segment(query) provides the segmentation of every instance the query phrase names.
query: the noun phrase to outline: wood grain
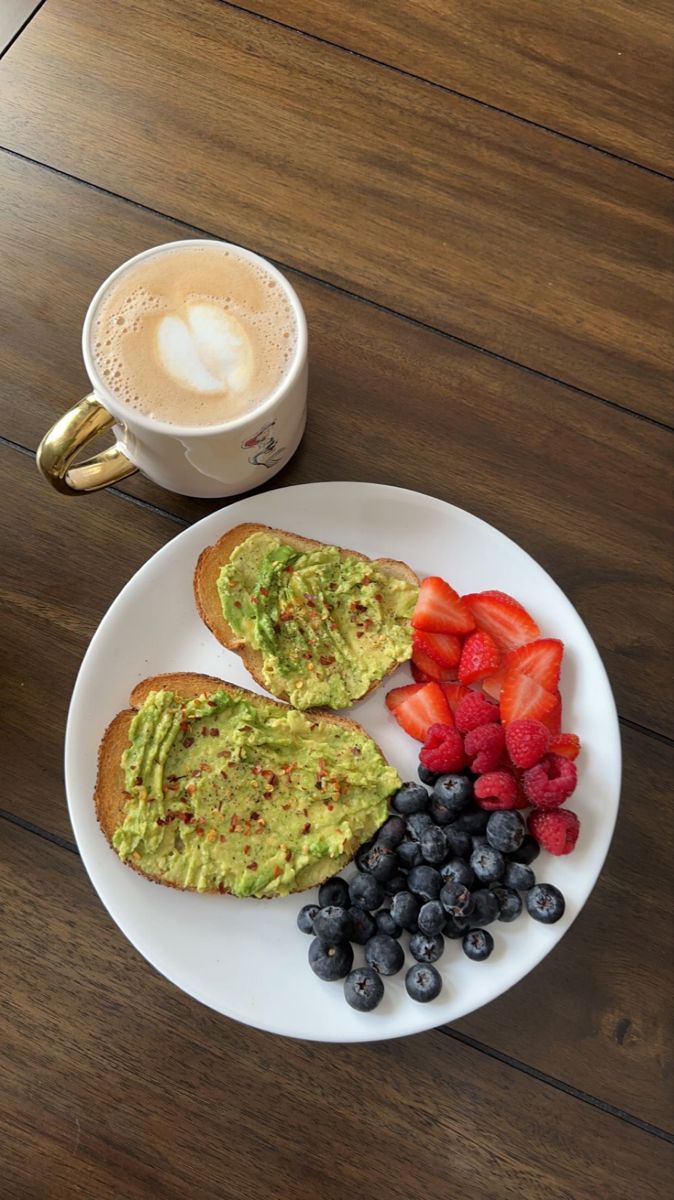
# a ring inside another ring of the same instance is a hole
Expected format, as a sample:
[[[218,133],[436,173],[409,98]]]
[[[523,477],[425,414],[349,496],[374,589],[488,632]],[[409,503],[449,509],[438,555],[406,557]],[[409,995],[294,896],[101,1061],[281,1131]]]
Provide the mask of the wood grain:
[[[628,0],[569,0],[563,5],[543,5],[535,0],[521,0],[515,13],[497,0],[475,0],[470,5],[457,0],[370,0],[368,4],[346,0],[337,5],[328,0],[247,0],[245,8],[341,45],[665,173],[674,171],[674,78],[672,8],[662,0],[646,0],[636,6]]]
[[[0,7],[0,57],[9,44],[29,18],[32,12],[38,7],[41,0],[2,0]]]
[[[311,333],[310,421],[301,449],[271,487],[314,480],[355,478],[395,484],[430,493],[472,511],[520,542],[556,577],[588,623],[610,671],[622,715],[666,733],[674,733],[667,648],[672,643],[671,562],[666,519],[671,510],[671,435],[645,422],[481,354],[293,274],[308,316]],[[185,235],[180,226],[6,156],[0,156],[1,230],[7,249],[0,278],[0,372],[5,383],[1,434],[32,449],[59,413],[89,389],[80,354],[80,329],[89,298],[114,266],[140,249]],[[124,489],[190,521],[219,506],[177,497],[134,476]],[[30,473],[21,493],[48,542],[54,498],[35,487]],[[105,522],[106,498],[97,495],[60,510],[76,523]],[[141,561],[142,550],[133,550],[133,562]]]
[[[160,23],[152,0],[122,0],[113,7],[80,0],[50,0],[4,59],[0,76],[0,140],[7,146],[281,260],[519,362],[664,421],[671,420],[671,300],[669,283],[671,182],[417,81],[208,0],[166,0]]]
[[[15,828],[4,827],[0,849],[6,977],[0,1023],[3,1087],[0,1097],[0,1129],[4,1137],[4,1193],[8,1200],[59,1200],[77,1193],[106,1197],[184,1199],[196,1186],[203,1198],[257,1197],[338,1200],[353,1193],[367,1200],[380,1198],[383,1178],[391,1200],[409,1200],[414,1180],[423,1180],[423,1196],[445,1200],[448,1185],[467,1200],[498,1195],[499,1200],[592,1200],[599,1194],[615,1200],[659,1200],[668,1185],[671,1156],[667,1143],[436,1033],[372,1046],[320,1046],[266,1036],[218,1017],[175,990],[138,957],[107,918],[74,855]],[[35,1156],[40,1155],[40,1191],[36,1192]]]

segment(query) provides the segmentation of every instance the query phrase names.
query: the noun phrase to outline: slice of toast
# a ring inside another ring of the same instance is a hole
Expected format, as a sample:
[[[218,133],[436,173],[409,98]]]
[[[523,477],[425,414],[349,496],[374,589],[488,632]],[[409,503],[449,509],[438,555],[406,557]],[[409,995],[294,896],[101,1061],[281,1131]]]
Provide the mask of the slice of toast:
[[[205,549],[199,557],[194,576],[194,590],[197,607],[202,619],[220,643],[240,656],[247,670],[261,687],[268,689],[262,670],[263,657],[261,652],[248,644],[228,623],[223,613],[217,586],[221,569],[228,562],[236,547],[258,531],[276,535],[285,543],[300,551],[315,550],[326,544],[306,537],[260,524],[246,523],[230,529],[213,545]],[[373,565],[385,573],[419,587],[419,578],[406,563],[386,558],[373,560],[359,552],[339,547],[342,557],[354,557]],[[352,702],[362,699],[379,686],[387,676],[397,669],[399,662],[393,662],[390,667],[379,679],[375,679],[361,695],[352,697]],[[286,691],[273,693],[281,700],[290,700]]]
[[[169,673],[148,678],[137,684],[130,696],[131,707],[117,714],[107,728],[99,748],[97,777],[94,798],[96,812],[101,829],[114,850],[113,835],[122,823],[127,799],[122,763],[122,756],[129,743],[129,730],[131,722],[151,691],[170,690],[184,701],[220,690],[288,712],[287,706],[269,698],[260,696],[212,676],[189,673]],[[356,722],[328,711],[314,709],[311,714],[312,719],[324,721],[351,729],[373,741]],[[347,866],[361,843],[352,845],[350,854],[333,859],[324,878],[329,878]],[[145,871],[130,859],[126,863],[140,874],[158,883],[183,890],[198,890],[193,888],[181,889],[179,885]],[[314,879],[293,891],[302,891],[320,884],[324,879]],[[213,893],[228,894],[220,888],[207,889]],[[377,745],[384,762],[385,758]]]

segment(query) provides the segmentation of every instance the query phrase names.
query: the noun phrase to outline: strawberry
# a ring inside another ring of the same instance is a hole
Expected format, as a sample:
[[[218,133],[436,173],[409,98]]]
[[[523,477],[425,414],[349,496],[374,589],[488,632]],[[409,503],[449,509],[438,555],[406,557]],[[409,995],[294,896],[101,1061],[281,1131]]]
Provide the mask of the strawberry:
[[[387,705],[402,728],[411,736],[421,742],[425,742],[430,726],[436,724],[453,727],[453,718],[439,684],[433,682],[422,685],[409,685],[405,688],[394,689],[387,694],[386,701]],[[398,694],[404,691],[409,693],[400,700]]]
[[[412,676],[416,683],[427,683],[432,681],[431,676],[424,671],[413,661],[410,662]]]
[[[467,638],[463,645],[459,666],[459,679],[461,683],[468,684],[481,679],[488,675],[498,667],[501,657],[497,646],[494,640],[488,633],[477,631]]]
[[[490,634],[502,651],[507,652],[515,649],[539,637],[540,632],[536,623],[518,601],[503,592],[491,590],[467,595],[463,599],[470,611],[478,628]]]
[[[415,665],[430,681],[441,682],[454,681],[456,677],[456,668],[449,668],[443,667],[438,663],[431,656],[421,649],[413,646],[412,666],[414,670]]]
[[[500,698],[503,682],[507,669],[506,663],[507,661],[507,655],[500,667],[481,681],[481,685],[484,692],[492,699],[498,702]]]
[[[456,633],[461,634],[469,632],[475,628],[475,622],[469,610],[456,592],[442,578],[430,576],[422,581],[416,607],[411,621],[415,628],[436,633]]]
[[[500,708],[502,723],[507,724],[515,720],[528,718],[540,720],[547,724],[544,719],[556,706],[556,696],[546,690],[530,676],[511,668],[506,673],[500,699]]]
[[[577,758],[581,748],[581,744],[578,735],[571,733],[559,733],[552,736],[549,745],[549,752],[565,757],[573,761]]]
[[[413,650],[419,649],[442,667],[448,668],[457,666],[460,660],[462,647],[460,638],[452,634],[427,632],[415,630],[413,634]]]
[[[393,712],[404,700],[408,699],[418,691],[422,684],[416,683],[391,689],[386,696],[385,701],[389,711]]]
[[[468,693],[470,689],[459,683],[448,682],[446,683],[441,683],[441,687],[452,713],[454,714],[458,705],[461,701]]]
[[[510,652],[504,661],[504,666],[508,668],[513,667],[533,678],[548,691],[555,692],[559,683],[560,671],[564,647],[560,639],[544,638],[526,644]]]
[[[562,702],[559,690],[554,693],[555,699],[555,703],[551,710],[547,712],[539,718],[554,736],[560,733],[561,729],[562,711]]]

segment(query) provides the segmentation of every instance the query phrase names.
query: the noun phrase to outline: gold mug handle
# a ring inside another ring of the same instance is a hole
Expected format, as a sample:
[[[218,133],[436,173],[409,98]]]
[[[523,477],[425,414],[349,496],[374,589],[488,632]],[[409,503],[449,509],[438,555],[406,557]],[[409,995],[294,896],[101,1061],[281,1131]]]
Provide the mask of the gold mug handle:
[[[114,424],[115,420],[100,403],[94,393],[90,393],[61,417],[42,439],[36,454],[37,465],[44,477],[60,492],[71,495],[78,495],[101,489],[134,473],[138,469],[118,446],[112,446],[89,459],[75,465],[74,460],[88,442]]]

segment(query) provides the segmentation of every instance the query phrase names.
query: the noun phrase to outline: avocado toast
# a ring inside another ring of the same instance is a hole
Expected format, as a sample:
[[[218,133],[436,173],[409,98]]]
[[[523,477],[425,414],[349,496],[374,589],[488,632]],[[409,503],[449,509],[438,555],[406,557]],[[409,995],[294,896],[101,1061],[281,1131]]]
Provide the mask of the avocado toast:
[[[389,559],[372,560],[359,553],[258,524],[242,524],[231,529],[200,555],[194,578],[195,598],[201,617],[220,643],[239,654],[248,671],[262,687],[301,710],[317,706],[342,710],[367,694],[412,653],[411,617],[418,594],[419,580],[407,564]]]
[[[387,764],[375,742],[355,722],[328,712],[305,713],[206,675],[173,673],[144,680],[132,690],[130,708],[118,714],[107,728],[100,747],[95,795],[96,810],[101,829],[123,862],[154,881],[185,890],[265,897],[306,890],[341,870],[387,818],[387,799],[401,783],[396,771]]]

